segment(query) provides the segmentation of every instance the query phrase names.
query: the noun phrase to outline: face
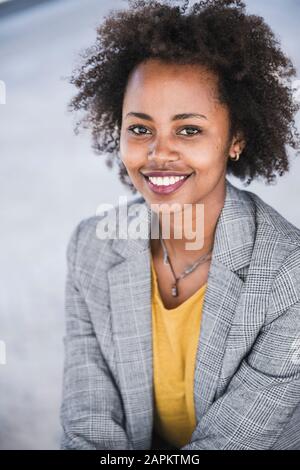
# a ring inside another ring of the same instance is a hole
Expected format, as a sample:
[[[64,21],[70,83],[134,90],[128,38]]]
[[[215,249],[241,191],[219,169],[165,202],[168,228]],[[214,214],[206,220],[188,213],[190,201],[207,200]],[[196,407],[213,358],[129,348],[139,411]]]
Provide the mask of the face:
[[[230,123],[228,109],[217,101],[217,81],[216,76],[197,65],[185,65],[167,64],[155,59],[151,59],[138,65],[129,78],[123,102],[120,144],[120,155],[133,184],[149,204],[192,204],[201,202],[211,204],[224,195],[227,160],[242,148],[236,143],[236,139],[229,139]],[[155,173],[162,175],[178,175],[177,179],[155,178]],[[184,177],[179,180],[179,174]],[[151,180],[147,175],[152,174]]]

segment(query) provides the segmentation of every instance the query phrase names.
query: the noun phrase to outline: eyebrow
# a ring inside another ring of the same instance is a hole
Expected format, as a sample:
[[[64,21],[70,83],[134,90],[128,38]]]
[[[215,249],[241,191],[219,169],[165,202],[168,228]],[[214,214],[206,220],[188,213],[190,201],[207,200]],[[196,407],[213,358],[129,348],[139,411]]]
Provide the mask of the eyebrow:
[[[177,120],[181,120],[190,118],[194,117],[206,119],[207,121],[207,117],[204,115],[196,113],[180,113],[182,114],[177,114],[173,116],[171,120],[173,121]],[[144,113],[138,112],[131,112],[127,113],[126,117],[130,116],[134,116],[145,120],[152,121],[153,121],[153,118],[149,115]]]

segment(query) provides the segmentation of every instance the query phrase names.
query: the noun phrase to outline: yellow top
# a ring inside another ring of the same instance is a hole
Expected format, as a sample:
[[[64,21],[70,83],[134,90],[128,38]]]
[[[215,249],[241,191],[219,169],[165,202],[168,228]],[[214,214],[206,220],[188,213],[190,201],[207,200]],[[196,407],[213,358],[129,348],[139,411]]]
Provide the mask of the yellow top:
[[[179,448],[188,443],[196,426],[193,391],[195,362],[199,335],[202,307],[207,283],[180,305],[172,309],[165,309],[159,292],[156,273],[151,255],[152,287],[152,313],[153,335],[153,367],[154,389],[154,428],[156,433],[172,445]]]

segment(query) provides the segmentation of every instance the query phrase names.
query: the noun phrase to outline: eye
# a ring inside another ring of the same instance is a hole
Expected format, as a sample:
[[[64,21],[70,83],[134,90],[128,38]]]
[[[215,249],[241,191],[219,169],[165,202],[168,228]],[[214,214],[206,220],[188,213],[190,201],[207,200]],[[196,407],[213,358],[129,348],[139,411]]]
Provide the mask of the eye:
[[[145,126],[141,125],[133,125],[128,128],[128,131],[137,136],[146,135],[152,134],[150,133],[152,132],[147,132],[148,130]],[[192,131],[192,133],[188,133],[184,135],[190,137],[201,133],[203,131],[199,128],[194,126],[187,126],[183,128],[182,131],[187,131],[185,130]],[[136,132],[135,129],[143,130],[143,132]]]
[[[129,126],[128,131],[136,135],[146,135],[146,133],[144,132],[139,133],[138,131],[138,133],[133,130],[136,129],[143,129],[147,131],[147,128],[141,125],[135,125],[130,127]]]
[[[189,133],[185,134],[185,136],[193,136],[202,132],[202,130],[200,128],[192,126],[187,126],[183,128],[182,131],[186,130],[190,130],[195,131],[197,132]]]

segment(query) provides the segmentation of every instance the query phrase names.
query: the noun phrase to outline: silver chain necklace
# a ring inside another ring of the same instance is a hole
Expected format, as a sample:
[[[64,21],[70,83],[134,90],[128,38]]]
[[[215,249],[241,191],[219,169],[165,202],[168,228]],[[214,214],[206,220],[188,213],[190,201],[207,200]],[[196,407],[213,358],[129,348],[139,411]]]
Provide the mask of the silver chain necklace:
[[[212,251],[212,247],[209,251],[209,252],[197,259],[192,265],[188,265],[187,267],[180,276],[176,277],[176,275],[173,268],[164,242],[162,238],[161,237],[161,233],[159,233],[159,236],[163,251],[164,264],[169,265],[171,269],[174,279],[174,283],[171,289],[171,293],[173,297],[177,297],[179,294],[178,287],[177,285],[178,281],[195,270],[197,266],[205,262],[212,257],[210,254]]]

